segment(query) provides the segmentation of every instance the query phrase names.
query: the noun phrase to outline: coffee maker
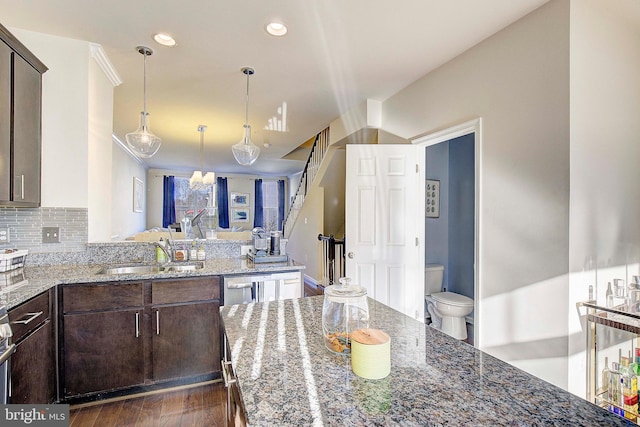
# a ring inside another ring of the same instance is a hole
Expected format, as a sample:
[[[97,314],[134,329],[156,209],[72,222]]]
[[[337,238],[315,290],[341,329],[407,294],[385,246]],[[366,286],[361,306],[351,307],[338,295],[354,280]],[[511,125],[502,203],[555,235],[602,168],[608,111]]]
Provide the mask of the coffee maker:
[[[278,231],[267,232],[263,227],[257,227],[252,230],[252,246],[249,251],[248,256],[249,259],[256,263],[277,262],[285,262],[289,259],[286,254],[281,254],[280,249],[280,243],[281,233]]]

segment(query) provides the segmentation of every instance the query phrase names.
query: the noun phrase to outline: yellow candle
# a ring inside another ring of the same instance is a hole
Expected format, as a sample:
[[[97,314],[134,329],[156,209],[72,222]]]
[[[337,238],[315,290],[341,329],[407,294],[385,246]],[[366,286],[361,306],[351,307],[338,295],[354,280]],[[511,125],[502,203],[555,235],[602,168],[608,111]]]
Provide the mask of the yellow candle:
[[[384,378],[390,374],[390,336],[381,330],[367,328],[354,331],[351,335],[351,363],[353,372],[360,377],[368,379],[379,379]]]

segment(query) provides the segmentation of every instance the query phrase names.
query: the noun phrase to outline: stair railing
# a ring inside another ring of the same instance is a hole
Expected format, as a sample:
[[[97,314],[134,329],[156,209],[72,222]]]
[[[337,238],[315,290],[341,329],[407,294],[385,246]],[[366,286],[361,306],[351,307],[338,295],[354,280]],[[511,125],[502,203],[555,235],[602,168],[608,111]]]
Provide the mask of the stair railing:
[[[296,221],[298,215],[302,207],[307,194],[310,189],[319,169],[321,163],[327,151],[329,144],[329,128],[326,128],[317,135],[306,163],[297,189],[293,201],[283,222],[283,233],[285,238],[289,237]]]
[[[341,277],[344,277],[345,273],[345,239],[335,239],[333,235],[325,236],[319,233],[318,238],[322,243],[323,256],[322,263],[322,284],[324,287],[332,285]]]

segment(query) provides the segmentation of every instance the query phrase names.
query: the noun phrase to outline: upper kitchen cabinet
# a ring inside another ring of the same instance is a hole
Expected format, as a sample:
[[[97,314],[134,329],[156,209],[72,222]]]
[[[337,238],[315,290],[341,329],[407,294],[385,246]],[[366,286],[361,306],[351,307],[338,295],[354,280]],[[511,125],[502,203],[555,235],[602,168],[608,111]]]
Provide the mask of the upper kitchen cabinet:
[[[41,134],[41,76],[48,68],[40,61],[4,27],[0,25],[0,186],[0,206],[27,207],[40,207]]]

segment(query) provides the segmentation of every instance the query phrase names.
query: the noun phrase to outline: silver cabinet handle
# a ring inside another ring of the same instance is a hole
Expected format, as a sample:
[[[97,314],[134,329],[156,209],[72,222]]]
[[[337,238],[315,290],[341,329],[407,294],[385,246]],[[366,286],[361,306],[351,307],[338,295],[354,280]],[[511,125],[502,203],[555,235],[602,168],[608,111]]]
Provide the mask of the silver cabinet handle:
[[[21,198],[23,201],[25,197],[24,196],[24,174],[20,174],[22,175],[15,175],[17,176],[15,177],[20,179],[21,191]]]
[[[160,330],[159,323],[160,322],[159,317],[159,308],[156,312],[156,334],[158,335],[160,334]]]
[[[222,373],[225,386],[226,387],[228,388],[230,384],[232,384],[236,382],[235,378],[231,379],[229,378],[230,376],[230,372],[229,374],[228,369],[231,365],[231,361],[227,362],[223,360],[221,361],[222,369]]]
[[[239,283],[228,283],[227,288],[230,289],[241,289],[248,288],[252,287],[252,283],[251,278],[246,279],[248,280],[247,282]]]
[[[139,322],[139,312],[136,312],[135,315],[135,321],[136,337],[137,339],[140,335]]]
[[[11,344],[0,356],[0,365],[1,365],[8,360],[15,351],[16,347],[16,345],[15,344]]]
[[[347,255],[349,259],[353,259],[355,255],[353,252],[349,252]]]
[[[38,317],[43,314],[43,310],[38,312],[34,312],[26,313],[26,315],[31,317],[29,317],[25,319],[17,320],[10,322],[13,324],[23,324],[25,325],[29,323]]]

